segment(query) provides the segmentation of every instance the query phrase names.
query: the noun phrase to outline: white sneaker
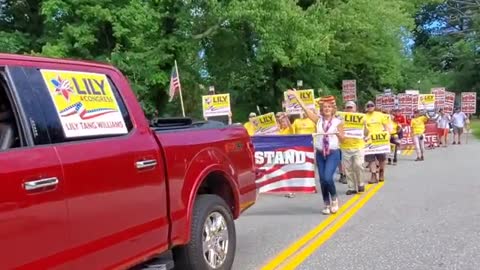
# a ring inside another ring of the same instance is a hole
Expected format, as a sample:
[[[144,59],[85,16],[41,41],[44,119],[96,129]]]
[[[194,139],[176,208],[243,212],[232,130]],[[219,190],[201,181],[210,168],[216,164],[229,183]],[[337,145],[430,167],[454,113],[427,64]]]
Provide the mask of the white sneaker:
[[[325,206],[325,207],[322,211],[323,214],[326,215],[330,215],[331,214],[330,207],[331,206]]]
[[[337,199],[333,201],[332,200],[332,204],[330,208],[330,212],[333,214],[337,213],[339,206],[338,199]]]

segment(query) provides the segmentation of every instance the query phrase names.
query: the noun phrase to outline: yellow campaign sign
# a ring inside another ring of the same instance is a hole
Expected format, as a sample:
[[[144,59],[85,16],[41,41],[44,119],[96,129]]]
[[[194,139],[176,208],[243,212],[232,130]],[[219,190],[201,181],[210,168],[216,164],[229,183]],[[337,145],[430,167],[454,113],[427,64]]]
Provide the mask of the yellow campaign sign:
[[[231,112],[230,99],[230,94],[219,94],[215,95],[206,95],[202,96],[202,100],[203,112],[204,117],[209,117],[216,116],[227,115]]]
[[[319,105],[320,98],[315,98],[314,101],[315,105],[315,109],[318,115],[320,112],[320,103]]]
[[[369,154],[377,154],[390,153],[390,134],[387,132],[381,132],[377,133],[373,133],[369,135],[369,141],[367,142],[364,154],[368,155]]]
[[[284,92],[284,96],[286,107],[286,112],[289,114],[298,114],[303,113],[303,110],[300,105],[298,101],[295,97],[292,97],[288,96],[287,92]],[[312,109],[313,111],[316,107],[315,106],[314,89],[310,89],[308,90],[297,90],[297,93],[300,98],[308,109]]]
[[[354,113],[342,112],[341,116],[344,122],[344,127],[345,137],[350,138],[355,138],[362,139],[364,138],[365,120],[365,114],[361,113]]]
[[[433,94],[420,94],[418,100],[418,109],[421,110],[431,110],[435,109],[435,95]]]
[[[252,121],[255,129],[255,135],[268,134],[273,134],[278,132],[279,130],[277,123],[276,118],[273,112],[266,114],[255,117]]]
[[[123,117],[108,79],[105,74],[56,70],[40,70],[54,104],[62,125],[64,133],[67,138],[89,136],[103,135],[124,134],[128,133]]]

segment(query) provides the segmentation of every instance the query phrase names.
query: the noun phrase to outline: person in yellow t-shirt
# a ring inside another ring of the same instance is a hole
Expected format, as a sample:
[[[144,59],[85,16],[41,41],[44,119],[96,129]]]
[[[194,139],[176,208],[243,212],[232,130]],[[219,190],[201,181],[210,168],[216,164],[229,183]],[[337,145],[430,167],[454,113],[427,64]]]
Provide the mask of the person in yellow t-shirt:
[[[249,115],[249,121],[244,124],[244,126],[250,136],[253,136],[255,133],[255,128],[253,123],[252,122],[255,117],[256,117],[256,113],[252,112]]]
[[[424,145],[424,139],[425,125],[428,121],[428,117],[423,114],[421,114],[419,110],[415,110],[414,114],[414,118],[411,121],[411,126],[417,157],[418,158],[414,161],[423,161],[424,159],[425,146]]]
[[[312,134],[316,132],[316,125],[313,121],[309,119],[305,113],[302,113],[302,117],[295,120],[292,126],[293,130],[293,133],[298,135],[301,134],[307,135],[308,134]]]
[[[284,112],[278,112],[276,115],[277,118],[277,122],[279,126],[279,130],[278,135],[292,135],[294,132],[291,124],[287,114]]]
[[[366,126],[369,134],[378,133],[385,131],[390,132],[390,126],[387,117],[382,113],[375,110],[375,103],[372,101],[368,101],[366,105],[366,112],[365,116]],[[384,181],[384,172],[385,168],[386,154],[371,154],[369,155],[365,155],[365,162],[369,163],[369,167],[371,172],[371,179],[368,183],[372,184]],[[378,165],[379,169],[377,178],[377,165],[376,161],[378,161]]]
[[[349,138],[345,137],[341,143],[340,147],[342,151],[342,160],[343,168],[345,171],[348,188],[346,195],[352,195],[360,192],[364,192],[365,188],[363,180],[363,167],[362,167],[364,159],[363,149],[365,148],[365,140],[357,138]],[[355,102],[351,101],[347,101],[345,105],[345,112],[349,113],[353,113],[357,111]],[[364,134],[365,136],[368,132],[365,126]],[[364,126],[365,124],[365,117],[363,121]],[[341,115],[342,119],[344,116],[342,113]]]

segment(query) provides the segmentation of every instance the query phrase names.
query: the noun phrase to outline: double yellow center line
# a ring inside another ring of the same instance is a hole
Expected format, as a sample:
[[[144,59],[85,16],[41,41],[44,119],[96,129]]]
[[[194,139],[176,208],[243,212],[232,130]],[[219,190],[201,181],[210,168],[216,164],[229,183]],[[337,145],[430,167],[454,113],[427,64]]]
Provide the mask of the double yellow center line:
[[[358,194],[354,196],[343,205],[335,215],[331,215],[316,227],[302,237],[280,253],[260,269],[264,270],[287,269],[294,269],[300,265],[304,261],[324,243],[330,238],[360,209],[370,200],[377,191],[383,187],[384,183],[380,183],[373,186],[371,185],[367,185],[365,194]]]

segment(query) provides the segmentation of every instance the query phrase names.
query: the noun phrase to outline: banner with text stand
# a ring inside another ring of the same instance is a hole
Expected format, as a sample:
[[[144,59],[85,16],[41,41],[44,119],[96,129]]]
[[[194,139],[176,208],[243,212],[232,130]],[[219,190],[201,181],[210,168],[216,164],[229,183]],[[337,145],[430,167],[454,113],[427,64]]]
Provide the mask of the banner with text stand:
[[[255,161],[257,173],[256,183],[260,193],[271,193],[276,194],[293,193],[316,193],[315,172],[315,161],[313,143],[313,139],[311,135],[300,135],[272,136],[267,135],[263,136],[253,136],[252,141],[254,145],[255,153]]]

